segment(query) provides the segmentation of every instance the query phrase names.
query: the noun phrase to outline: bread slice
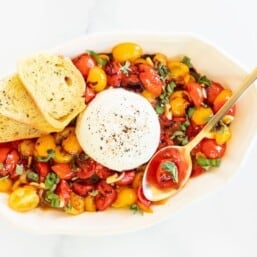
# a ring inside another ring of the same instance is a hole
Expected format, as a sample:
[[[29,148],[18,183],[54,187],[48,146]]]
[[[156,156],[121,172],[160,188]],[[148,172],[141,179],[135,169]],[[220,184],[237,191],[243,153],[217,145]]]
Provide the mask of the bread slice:
[[[51,126],[45,119],[27,92],[17,74],[15,74],[0,80],[0,115],[5,116],[9,118],[28,125],[42,131],[49,132],[53,132],[58,130]]]
[[[45,133],[30,126],[4,116],[0,116],[0,142],[6,142],[18,140],[38,137],[44,134],[46,134]]]
[[[81,74],[73,64],[70,59],[65,57],[47,54],[39,54],[30,58],[23,60],[18,63],[18,74],[26,89],[34,101],[40,111],[48,123],[52,126],[58,129],[62,129],[85,108],[84,96],[85,88],[85,82]]]

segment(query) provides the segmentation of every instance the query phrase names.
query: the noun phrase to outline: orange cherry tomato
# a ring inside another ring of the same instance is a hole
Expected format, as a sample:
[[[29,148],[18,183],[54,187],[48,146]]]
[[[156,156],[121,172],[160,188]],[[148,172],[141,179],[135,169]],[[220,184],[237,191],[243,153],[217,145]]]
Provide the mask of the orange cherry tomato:
[[[63,179],[67,180],[72,178],[75,174],[72,170],[70,164],[68,163],[60,163],[56,164],[52,166],[51,165],[51,169],[61,178],[59,179]]]
[[[186,87],[191,98],[193,102],[196,107],[200,107],[202,104],[204,100],[202,88],[200,84],[195,82],[191,82],[187,84]]]

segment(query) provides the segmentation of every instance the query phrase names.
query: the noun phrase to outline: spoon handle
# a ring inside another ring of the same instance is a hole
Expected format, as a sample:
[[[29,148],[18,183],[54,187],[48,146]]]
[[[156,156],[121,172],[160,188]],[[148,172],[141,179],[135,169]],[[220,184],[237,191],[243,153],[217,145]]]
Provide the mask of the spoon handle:
[[[190,152],[203,138],[205,138],[209,132],[215,125],[227,112],[235,103],[239,98],[252,84],[257,78],[257,66],[243,81],[242,83],[234,93],[229,99],[209,121],[199,133],[194,138],[194,139],[187,144],[187,148]]]

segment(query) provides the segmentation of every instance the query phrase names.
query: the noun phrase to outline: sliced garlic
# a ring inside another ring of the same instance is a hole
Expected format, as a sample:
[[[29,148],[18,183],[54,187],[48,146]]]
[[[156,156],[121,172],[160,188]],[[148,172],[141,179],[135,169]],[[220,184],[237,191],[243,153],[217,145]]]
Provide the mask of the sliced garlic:
[[[116,182],[120,180],[125,176],[125,172],[120,173],[122,174],[115,173],[112,175],[108,177],[107,176],[106,182],[107,184],[111,184]]]

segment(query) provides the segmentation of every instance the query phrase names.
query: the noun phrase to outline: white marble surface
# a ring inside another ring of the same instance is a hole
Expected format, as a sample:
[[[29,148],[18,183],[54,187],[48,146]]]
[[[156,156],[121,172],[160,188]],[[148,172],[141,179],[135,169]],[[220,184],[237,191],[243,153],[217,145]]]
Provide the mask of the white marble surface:
[[[193,32],[203,36],[217,44],[249,69],[257,65],[257,19],[256,4],[254,0],[223,1],[212,1],[202,0],[188,1],[158,0],[154,1],[146,0],[132,0],[128,1],[116,0],[58,0],[46,0],[28,1],[9,0],[0,2],[0,76],[14,70],[16,60],[20,57],[38,50],[51,47],[85,33],[90,33],[98,31],[123,30],[174,31]],[[243,257],[257,256],[257,181],[257,143],[253,149],[240,173],[223,189],[217,194],[198,202],[183,212],[169,220],[146,230],[117,236],[91,237],[74,237],[58,235],[42,236],[19,230],[0,219],[0,238],[1,256],[20,257],[52,257],[120,256],[174,256],[201,257],[224,256]]]

